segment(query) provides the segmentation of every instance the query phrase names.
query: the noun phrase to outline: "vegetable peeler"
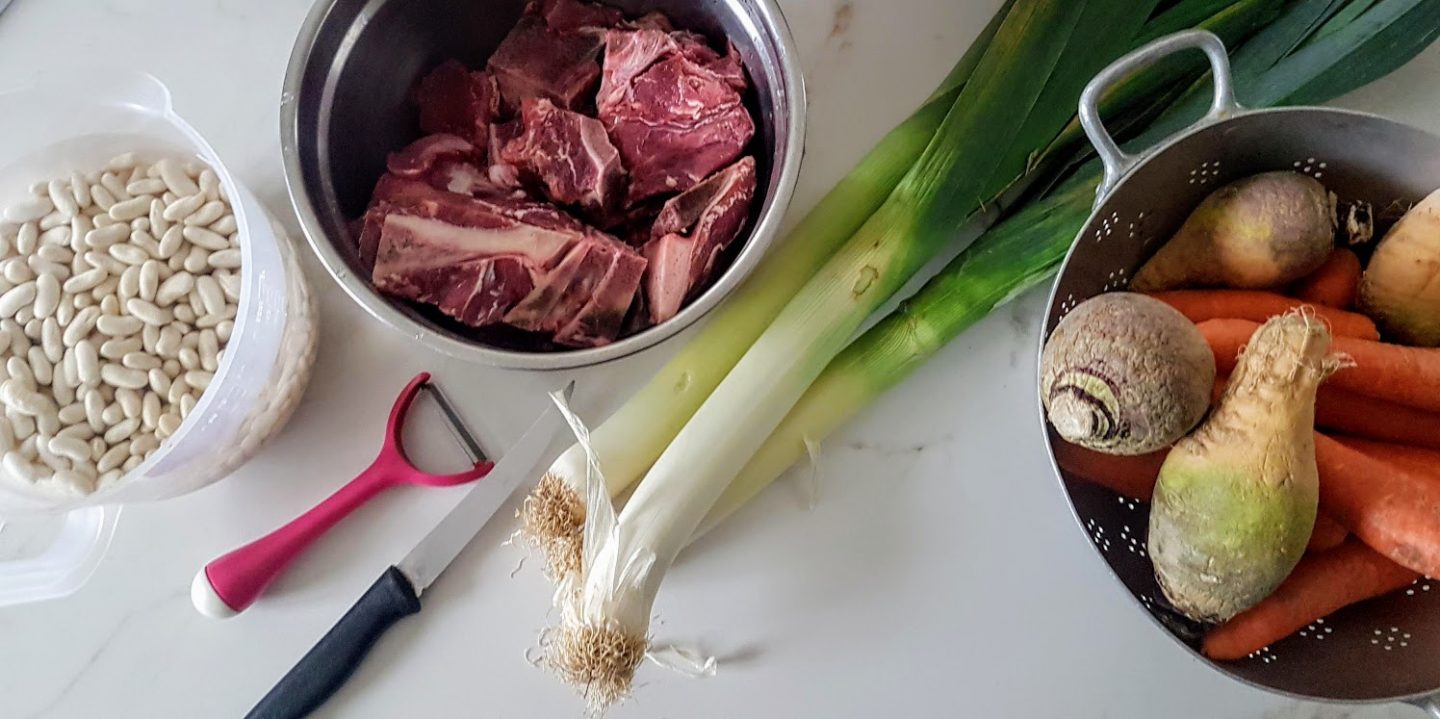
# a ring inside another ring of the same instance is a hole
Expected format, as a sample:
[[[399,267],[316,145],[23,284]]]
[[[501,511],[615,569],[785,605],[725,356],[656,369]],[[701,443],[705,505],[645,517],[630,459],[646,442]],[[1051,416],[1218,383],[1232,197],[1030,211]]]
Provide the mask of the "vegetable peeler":
[[[396,400],[390,414],[383,443],[378,455],[369,467],[325,500],[291,522],[269,534],[210,562],[196,575],[191,588],[192,601],[198,612],[213,618],[229,618],[247,609],[301,552],[352,512],[383,491],[399,485],[442,487],[465,484],[485,476],[493,466],[461,419],[457,410],[427,373],[421,373],[410,381]],[[446,475],[429,474],[416,468],[407,458],[402,441],[403,426],[414,399],[423,391],[434,399],[453,434],[474,465],[467,471]]]

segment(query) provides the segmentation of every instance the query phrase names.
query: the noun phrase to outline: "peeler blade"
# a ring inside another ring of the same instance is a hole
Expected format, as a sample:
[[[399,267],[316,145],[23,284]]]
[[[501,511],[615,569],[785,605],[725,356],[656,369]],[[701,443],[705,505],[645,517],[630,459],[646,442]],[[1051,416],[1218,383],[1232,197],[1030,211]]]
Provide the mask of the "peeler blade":
[[[435,380],[431,379],[423,383],[420,389],[432,398],[439,407],[452,434],[465,451],[472,463],[478,464],[489,459],[455,407]]]

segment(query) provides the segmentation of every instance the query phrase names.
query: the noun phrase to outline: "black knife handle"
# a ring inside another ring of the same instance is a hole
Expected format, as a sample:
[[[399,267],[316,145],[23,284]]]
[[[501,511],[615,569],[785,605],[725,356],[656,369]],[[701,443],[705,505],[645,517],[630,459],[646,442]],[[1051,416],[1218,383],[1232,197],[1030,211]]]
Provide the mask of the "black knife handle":
[[[350,677],[381,636],[400,619],[420,611],[421,606],[412,584],[396,567],[391,566],[344,615],[247,715],[245,719],[299,719],[308,715],[330,698]]]

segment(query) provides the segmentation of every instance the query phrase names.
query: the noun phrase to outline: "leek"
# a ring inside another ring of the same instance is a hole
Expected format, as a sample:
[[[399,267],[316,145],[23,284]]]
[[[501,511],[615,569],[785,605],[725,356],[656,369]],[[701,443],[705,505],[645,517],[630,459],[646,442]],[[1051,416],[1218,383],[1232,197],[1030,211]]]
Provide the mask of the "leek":
[[[1014,1],[1010,0],[998,13],[923,106],[890,133],[814,207],[746,282],[720,307],[700,333],[605,422],[595,427],[590,437],[611,496],[616,496],[639,479],[775,316],[826,260],[873,215],[919,157],[967,83]],[[584,487],[586,452],[578,443],[567,450],[550,468],[522,506],[523,536],[545,556],[547,574],[558,580],[579,570],[585,512]],[[1150,20],[1137,35],[1148,39],[1206,11],[1221,10],[1201,24],[1228,42],[1238,42],[1271,18],[1279,0],[1187,0]],[[1147,91],[1178,79],[1173,66],[1141,74],[1104,103],[1107,116],[1133,104]],[[1073,120],[1059,141],[1053,142],[1044,156],[1056,155],[1059,146],[1078,139],[1078,125]]]
[[[815,272],[877,210],[923,152],[983,56],[1013,0],[1009,0],[919,110],[885,136],[840,183],[836,184],[772,252],[745,283],[715,311],[703,330],[618,410],[590,433],[591,448],[602,467],[611,497],[636,482],[765,327]],[[579,569],[585,508],[582,498],[587,464],[586,449],[577,443],[565,451],[545,474],[521,507],[522,535],[545,555],[548,575],[558,580]]]
[[[648,636],[651,606],[668,567],[741,467],[727,458],[750,457],[834,356],[842,350],[863,321],[941,250],[958,229],[1025,171],[1029,161],[1068,121],[1082,86],[1094,72],[1125,49],[1153,5],[1132,0],[1018,0],[1005,17],[986,51],[929,145],[882,205],[800,290],[713,391],[658,458],[612,524],[609,507],[587,506],[586,533],[603,541],[584,546],[580,582],[566,603],[562,626],[550,636],[546,661],[601,708],[626,695]]]
[[[902,306],[854,342],[831,363],[737,476],[702,524],[697,536],[716,526],[804,456],[810,448],[934,355],[940,348],[1009,299],[1042,282],[1052,274],[1088,217],[1099,175],[1099,164],[1091,162],[1057,192],[1024,208],[985,233]],[[1433,40],[1440,17],[1440,1],[1381,0],[1374,15],[1351,17],[1358,21],[1320,34],[1296,49],[1339,4],[1329,0],[1308,0],[1291,7],[1286,16],[1232,54],[1237,95],[1250,103],[1262,100],[1278,105],[1322,102],[1383,76],[1414,56]],[[1196,120],[1208,104],[1209,87],[1198,87],[1132,143],[1139,148],[1151,145]],[[1359,72],[1350,61],[1358,57],[1374,57]]]

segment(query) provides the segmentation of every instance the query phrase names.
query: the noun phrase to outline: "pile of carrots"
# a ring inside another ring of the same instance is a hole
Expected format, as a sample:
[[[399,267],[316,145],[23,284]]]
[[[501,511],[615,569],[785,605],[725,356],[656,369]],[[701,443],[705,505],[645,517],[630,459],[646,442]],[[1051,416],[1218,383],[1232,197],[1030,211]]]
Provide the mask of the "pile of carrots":
[[[1351,311],[1361,276],[1361,263],[1352,251],[1339,248],[1322,268],[1285,294],[1236,290],[1182,290],[1154,294],[1196,323],[1215,354],[1217,369],[1217,400],[1242,348],[1265,319],[1305,304],[1331,326],[1335,349],[1352,357],[1356,365],[1338,372],[1320,388],[1316,408],[1316,458],[1320,479],[1320,509],[1305,558],[1277,590],[1259,604],[1213,629],[1205,638],[1202,651],[1214,660],[1232,660],[1246,657],[1342,607],[1400,589],[1422,576],[1440,577],[1440,350],[1383,343],[1375,325],[1367,316]],[[1107,487],[1123,496],[1148,501],[1167,451],[1138,456],[1108,455],[1062,443],[1056,449],[1058,462],[1070,475]]]

